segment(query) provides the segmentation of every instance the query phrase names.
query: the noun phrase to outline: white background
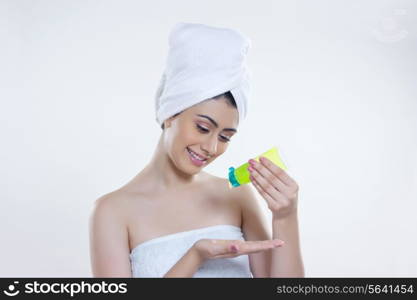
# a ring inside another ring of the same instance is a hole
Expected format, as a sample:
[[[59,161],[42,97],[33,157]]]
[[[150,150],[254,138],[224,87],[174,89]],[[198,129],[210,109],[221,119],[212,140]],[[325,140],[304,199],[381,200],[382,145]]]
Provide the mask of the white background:
[[[247,61],[253,75],[253,92],[248,116],[225,154],[206,168],[208,172],[225,177],[229,166],[236,166],[276,145],[288,167],[288,173],[300,184],[299,213],[302,252],[307,277],[417,276],[417,154],[417,5],[414,1],[167,1],[23,1],[0,0],[0,238],[0,277],[90,277],[88,219],[94,200],[124,184],[140,171],[150,159],[161,131],[155,119],[153,97],[164,66],[169,31],[175,23],[181,21],[228,27],[240,30],[253,40]]]

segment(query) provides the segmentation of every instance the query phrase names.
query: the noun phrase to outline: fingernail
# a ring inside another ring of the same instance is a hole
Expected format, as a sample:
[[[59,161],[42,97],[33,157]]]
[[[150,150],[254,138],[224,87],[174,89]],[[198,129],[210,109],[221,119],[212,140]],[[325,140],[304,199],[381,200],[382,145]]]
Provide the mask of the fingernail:
[[[232,244],[231,249],[233,252],[237,252],[238,250],[237,246],[233,245]]]
[[[284,241],[280,240],[277,240],[274,242],[274,246],[277,246],[275,247],[280,246],[284,244]]]

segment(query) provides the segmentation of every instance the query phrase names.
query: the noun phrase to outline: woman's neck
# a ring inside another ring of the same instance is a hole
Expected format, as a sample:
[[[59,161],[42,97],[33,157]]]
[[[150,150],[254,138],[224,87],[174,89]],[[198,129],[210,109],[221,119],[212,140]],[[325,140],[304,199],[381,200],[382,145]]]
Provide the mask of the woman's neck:
[[[210,175],[203,171],[201,171],[195,174],[188,174],[179,169],[173,162],[168,155],[163,144],[163,134],[161,134],[157,147],[150,161],[142,171],[129,183],[134,185],[139,184],[142,186],[146,186],[146,190],[157,192],[177,191],[180,190],[194,186]]]

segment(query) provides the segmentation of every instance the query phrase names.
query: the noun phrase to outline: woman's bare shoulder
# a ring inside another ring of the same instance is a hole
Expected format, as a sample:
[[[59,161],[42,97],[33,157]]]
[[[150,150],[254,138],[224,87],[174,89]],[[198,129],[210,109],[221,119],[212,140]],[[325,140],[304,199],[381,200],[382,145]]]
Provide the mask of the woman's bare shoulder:
[[[118,189],[113,191],[103,194],[96,199],[94,203],[96,204],[94,205],[111,205],[116,206],[122,202],[126,200],[127,194],[126,192],[121,189]]]
[[[127,216],[133,201],[137,203],[140,199],[145,197],[138,192],[133,193],[133,192],[127,189],[120,188],[116,190],[106,193],[98,197],[94,202],[94,209],[107,209],[111,211],[119,216],[123,218]]]
[[[215,186],[218,188],[223,188],[228,187],[228,179],[221,177],[205,172],[204,173],[204,179],[203,177],[204,182],[213,186]]]
[[[239,189],[230,187],[228,178],[220,177],[214,175],[210,175],[209,181],[210,189],[222,195],[222,198],[226,199],[229,201],[235,201],[237,202],[242,195],[242,193],[246,193],[240,188]]]

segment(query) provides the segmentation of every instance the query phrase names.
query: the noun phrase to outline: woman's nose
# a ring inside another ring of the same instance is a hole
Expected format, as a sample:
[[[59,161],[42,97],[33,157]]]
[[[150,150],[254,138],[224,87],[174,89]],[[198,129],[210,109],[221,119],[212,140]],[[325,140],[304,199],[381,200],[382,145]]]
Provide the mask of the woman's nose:
[[[210,138],[203,144],[202,145],[202,149],[205,153],[205,154],[210,156],[214,156],[217,151],[217,145],[218,143],[217,138]]]

